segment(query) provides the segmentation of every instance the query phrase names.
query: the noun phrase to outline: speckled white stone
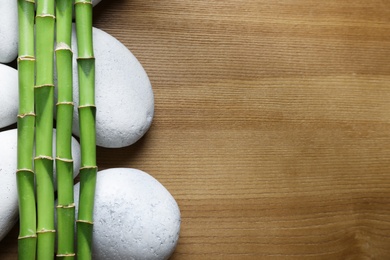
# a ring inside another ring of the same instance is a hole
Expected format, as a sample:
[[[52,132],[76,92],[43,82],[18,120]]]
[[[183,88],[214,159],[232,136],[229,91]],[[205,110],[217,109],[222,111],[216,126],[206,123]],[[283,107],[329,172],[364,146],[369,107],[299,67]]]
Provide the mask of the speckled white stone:
[[[14,123],[16,123],[17,119],[18,107],[18,72],[13,68],[3,64],[0,64],[0,124],[0,128],[5,127]]]
[[[18,40],[18,26],[17,1],[4,0],[0,0],[0,63],[7,63],[12,61],[17,58]]]
[[[18,218],[18,200],[16,180],[17,158],[17,130],[15,129],[0,132],[0,174],[1,178],[0,185],[0,241],[9,232],[16,222]],[[72,143],[72,154],[74,161],[74,177],[78,174],[80,166],[80,146],[76,139],[73,138]],[[54,149],[55,152],[55,145],[53,145]]]
[[[175,200],[165,187],[149,174],[139,170],[127,168],[113,168],[98,172],[95,200],[93,242],[93,260],[129,260],[133,259],[156,260],[168,259],[176,247],[179,235],[181,221],[179,208]],[[75,184],[75,200],[78,205],[78,198],[79,184]]]
[[[96,143],[100,146],[110,148],[116,148],[128,146],[134,143],[142,137],[150,127],[154,113],[154,97],[150,81],[145,71],[142,66],[136,58],[125,46],[112,36],[101,30],[93,28],[95,64],[96,68],[95,92],[96,99],[95,103],[97,107],[96,122]],[[78,91],[77,64],[76,60],[77,56],[76,37],[74,29],[73,34],[74,69],[73,73],[74,81],[74,89],[75,113],[73,125],[73,130],[74,134],[79,135],[79,126],[77,106],[78,108]]]

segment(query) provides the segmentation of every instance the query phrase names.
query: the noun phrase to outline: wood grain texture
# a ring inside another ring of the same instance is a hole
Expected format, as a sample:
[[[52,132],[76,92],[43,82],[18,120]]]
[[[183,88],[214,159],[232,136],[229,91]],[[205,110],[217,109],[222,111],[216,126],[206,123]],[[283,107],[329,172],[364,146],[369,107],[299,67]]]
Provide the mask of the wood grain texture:
[[[151,174],[166,186],[179,203],[182,216],[181,236],[172,260],[211,259],[390,259],[390,0],[333,0],[323,1],[301,0],[230,0],[218,1],[114,0],[101,2],[95,9],[95,26],[115,36],[133,52],[143,65],[151,80],[155,95],[155,117],[150,131],[135,146],[119,149],[98,149],[98,164],[100,168],[127,167],[139,168]],[[16,259],[17,226],[0,245],[0,259]]]

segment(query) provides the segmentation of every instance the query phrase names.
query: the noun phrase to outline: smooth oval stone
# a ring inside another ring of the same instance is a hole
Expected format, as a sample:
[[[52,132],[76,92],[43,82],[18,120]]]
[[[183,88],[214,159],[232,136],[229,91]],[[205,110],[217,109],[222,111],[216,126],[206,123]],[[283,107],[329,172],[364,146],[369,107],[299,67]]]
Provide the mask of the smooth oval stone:
[[[151,260],[159,260],[168,259],[174,251],[178,241],[181,221],[179,208],[175,200],[165,187],[150,175],[140,170],[127,168],[113,168],[98,172],[95,198],[93,240],[93,259],[100,260],[146,259]],[[79,184],[75,184],[75,201],[78,205],[78,198]]]
[[[1,177],[0,186],[0,240],[2,240],[15,224],[18,218],[18,198],[16,180],[17,158],[17,129],[13,129],[6,131],[0,132],[0,174]],[[72,154],[74,161],[74,178],[78,174],[80,166],[80,146],[76,139],[73,138],[72,143]],[[53,147],[55,152],[55,141]]]
[[[3,64],[0,64],[0,124],[0,128],[8,126],[12,124],[16,123],[17,119],[18,109],[18,71],[13,68]]]
[[[154,113],[154,98],[151,84],[147,75],[142,66],[136,58],[125,46],[112,36],[99,29],[93,28],[95,64],[96,66],[95,92],[95,103],[97,108],[96,119],[96,143],[100,146],[110,148],[118,148],[128,146],[134,143],[142,137],[150,127]],[[74,97],[75,106],[73,126],[73,131],[75,135],[79,136],[78,101],[79,97],[77,71],[77,51],[75,29],[73,32],[73,41],[74,63],[73,69],[74,85]]]
[[[18,50],[18,20],[17,5],[17,1],[0,0],[0,63],[8,63],[16,59]]]

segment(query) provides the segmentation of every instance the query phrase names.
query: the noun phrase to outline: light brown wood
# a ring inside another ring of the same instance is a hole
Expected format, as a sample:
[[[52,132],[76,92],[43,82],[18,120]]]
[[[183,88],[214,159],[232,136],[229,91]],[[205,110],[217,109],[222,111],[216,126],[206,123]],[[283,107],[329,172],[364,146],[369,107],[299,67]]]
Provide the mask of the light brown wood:
[[[227,0],[221,1],[105,0],[95,8],[95,25],[116,37],[133,52],[144,66],[151,80],[155,95],[155,118],[148,134],[133,146],[121,149],[98,149],[98,162],[100,169],[112,167],[135,167],[150,173],[169,189],[180,205],[182,217],[181,238],[172,259],[390,259],[390,0],[332,0],[324,1],[302,0]],[[17,226],[0,244],[0,259],[16,259]]]

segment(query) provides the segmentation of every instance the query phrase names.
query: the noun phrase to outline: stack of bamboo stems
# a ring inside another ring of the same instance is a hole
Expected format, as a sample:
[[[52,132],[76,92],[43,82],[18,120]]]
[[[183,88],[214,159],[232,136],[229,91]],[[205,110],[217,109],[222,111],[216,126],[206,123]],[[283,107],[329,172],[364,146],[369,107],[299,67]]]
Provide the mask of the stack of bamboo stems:
[[[73,9],[75,10],[78,53],[77,60],[80,97],[79,101],[81,157],[79,207],[77,221],[77,259],[91,259],[93,217],[93,206],[97,169],[96,162],[95,117],[96,112],[94,91],[95,69],[92,36],[92,4],[90,0],[36,0],[18,0],[19,40],[19,55],[18,60],[19,82],[18,147],[17,180],[19,201],[20,227],[18,250],[19,259],[53,259],[55,255],[55,244],[57,232],[57,258],[74,259],[76,254],[75,245],[75,207],[73,195],[73,163],[71,149],[73,110],[73,101],[72,64],[73,54],[71,49]],[[58,202],[55,208],[55,201],[53,175],[53,149],[54,79],[54,68],[56,66],[58,94],[56,130],[56,167],[58,194]],[[55,210],[57,210],[57,231],[55,227]],[[57,58],[54,66],[54,54]]]

